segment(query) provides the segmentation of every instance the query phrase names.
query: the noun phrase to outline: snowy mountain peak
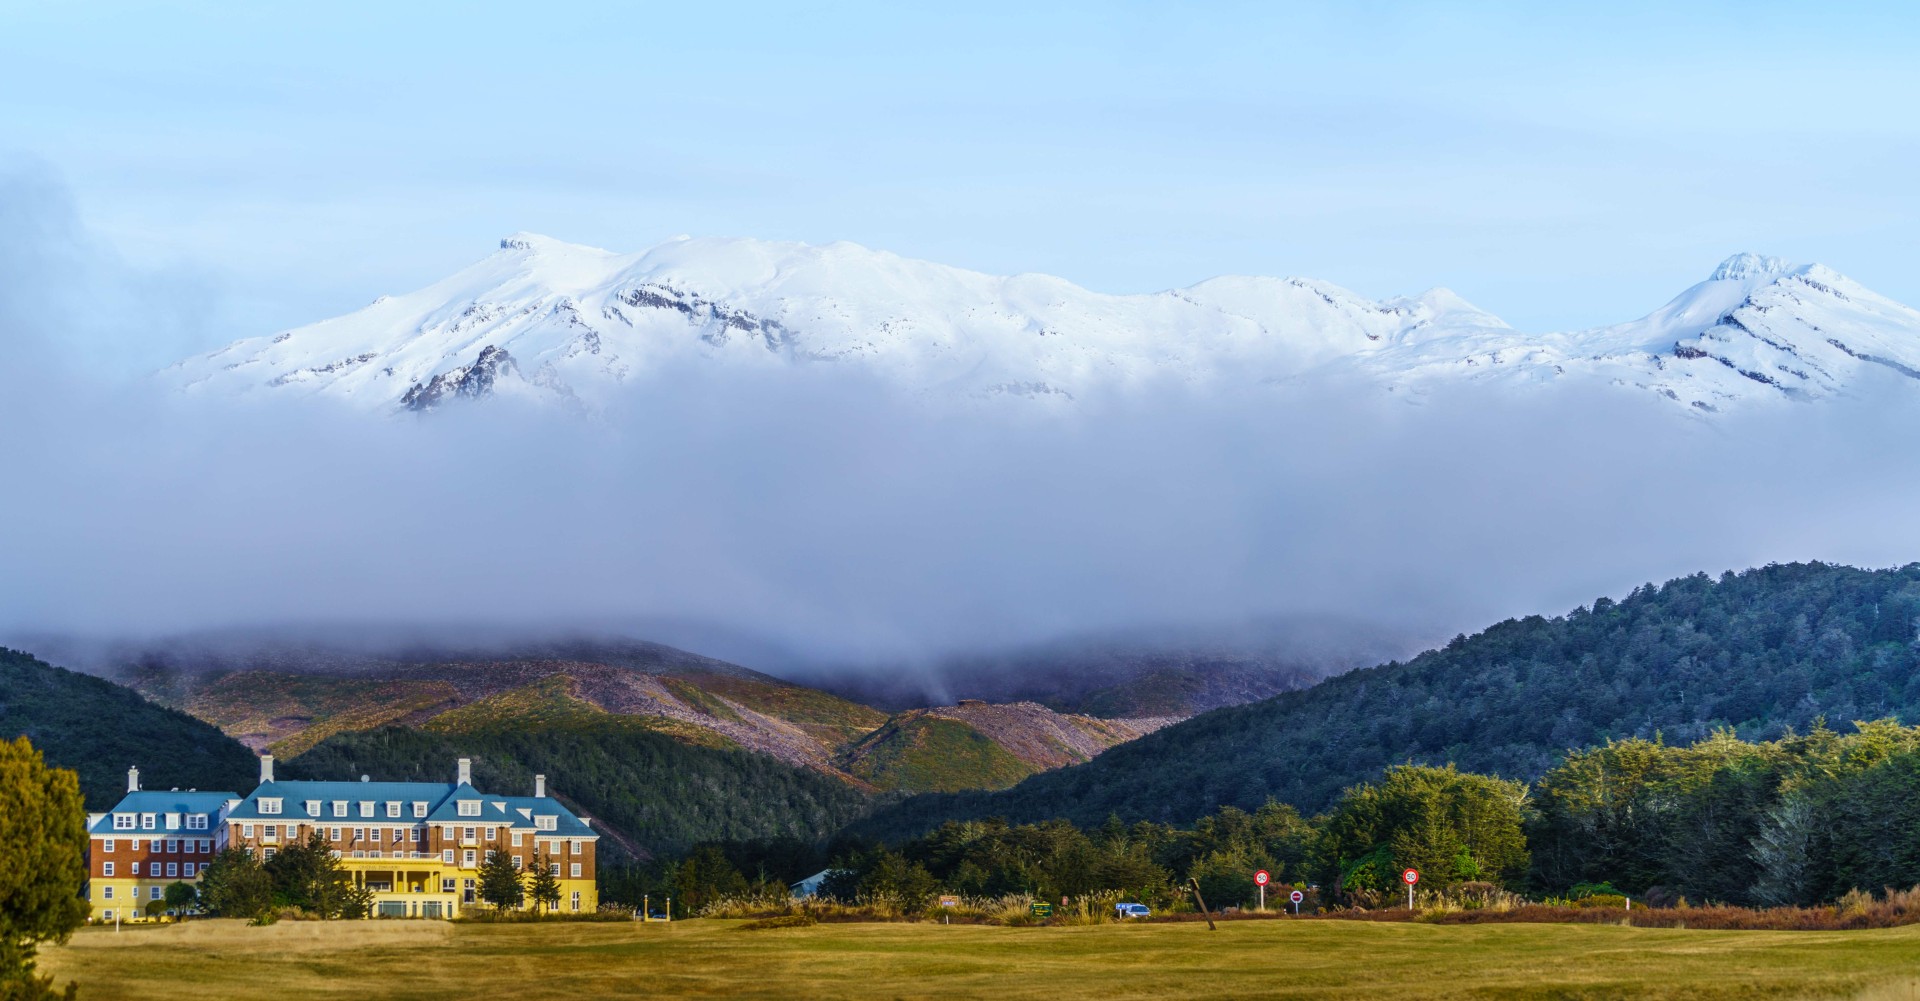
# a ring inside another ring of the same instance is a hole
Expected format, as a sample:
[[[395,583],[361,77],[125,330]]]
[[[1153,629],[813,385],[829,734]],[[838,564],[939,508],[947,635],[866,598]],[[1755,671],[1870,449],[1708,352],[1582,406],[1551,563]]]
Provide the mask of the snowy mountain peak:
[[[724,238],[678,238],[630,255],[517,232],[501,240],[499,251],[424,289],[381,299],[354,313],[273,336],[244,340],[170,368],[165,377],[199,394],[317,394],[384,411],[423,411],[504,392],[592,408],[638,375],[674,364],[714,365],[718,371],[827,363],[860,367],[924,398],[1019,399],[1043,408],[1168,380],[1199,386],[1283,387],[1307,381],[1358,380],[1415,401],[1442,385],[1534,386],[1584,380],[1646,390],[1701,414],[1774,399],[1808,399],[1852,392],[1863,380],[1892,378],[1920,392],[1920,313],[1871,292],[1830,269],[1751,254],[1730,256],[1708,278],[1637,321],[1584,331],[1526,335],[1444,287],[1381,301],[1314,279],[1229,276],[1159,293],[1108,296],[1048,275],[991,276],[840,242],[823,245]]]
[[[1733,255],[1722,261],[1709,277],[1708,281],[1743,281],[1778,277],[1796,269],[1794,265],[1782,258],[1743,252]]]

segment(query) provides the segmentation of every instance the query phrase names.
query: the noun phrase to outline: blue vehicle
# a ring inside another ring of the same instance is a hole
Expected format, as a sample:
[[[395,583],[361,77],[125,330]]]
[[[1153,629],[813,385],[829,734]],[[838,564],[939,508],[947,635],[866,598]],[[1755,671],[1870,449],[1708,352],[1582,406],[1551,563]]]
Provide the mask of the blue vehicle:
[[[1151,910],[1146,906],[1139,903],[1115,903],[1116,917],[1123,920],[1130,918],[1146,918],[1151,916]]]

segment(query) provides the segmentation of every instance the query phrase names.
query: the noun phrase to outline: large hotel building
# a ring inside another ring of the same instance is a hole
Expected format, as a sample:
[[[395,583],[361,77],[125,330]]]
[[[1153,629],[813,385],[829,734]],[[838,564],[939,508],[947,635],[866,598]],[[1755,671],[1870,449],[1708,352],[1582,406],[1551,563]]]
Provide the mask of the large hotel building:
[[[545,776],[536,776],[531,796],[506,796],[480,792],[471,785],[470,760],[459,759],[454,782],[438,783],[275,781],[272,756],[263,756],[259,786],[246,797],[224,792],[150,792],[139,789],[137,770],[130,769],[128,794],[110,811],[89,817],[91,917],[103,921],[142,919],[172,882],[194,883],[219,849],[244,845],[266,861],[284,846],[320,833],[358,885],[372,891],[374,917],[451,917],[477,902],[478,868],[492,850],[506,851],[523,872],[541,857],[560,884],[560,913],[591,912],[598,908],[595,873],[597,835],[589,823],[546,794]]]

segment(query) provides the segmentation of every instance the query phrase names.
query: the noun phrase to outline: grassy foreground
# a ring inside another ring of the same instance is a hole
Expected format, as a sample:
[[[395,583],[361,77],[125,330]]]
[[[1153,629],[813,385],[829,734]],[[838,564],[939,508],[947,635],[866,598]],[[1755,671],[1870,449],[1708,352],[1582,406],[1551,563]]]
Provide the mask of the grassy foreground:
[[[1043,928],[890,924],[841,924],[745,932],[738,921],[701,920],[662,924],[451,924],[435,922],[282,923],[261,929],[218,920],[147,929],[88,928],[43,955],[43,970],[78,981],[87,1001],[173,997],[351,998],[594,997],[858,998],[990,997],[995,999],[1289,997],[1526,998],[1920,998],[1920,927],[1846,932],[1701,931],[1540,924],[1455,926],[1324,921],[1234,922],[1210,933],[1199,923]]]

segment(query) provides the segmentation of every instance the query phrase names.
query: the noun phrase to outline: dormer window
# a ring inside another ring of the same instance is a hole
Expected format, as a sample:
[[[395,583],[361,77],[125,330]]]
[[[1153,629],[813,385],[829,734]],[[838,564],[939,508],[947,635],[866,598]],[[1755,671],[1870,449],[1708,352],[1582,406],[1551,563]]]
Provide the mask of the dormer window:
[[[401,803],[397,801],[390,801],[386,803],[386,816],[389,818],[397,818],[401,817]]]
[[[428,814],[428,803],[423,801],[415,801],[412,805],[414,818],[425,818]]]
[[[374,803],[371,801],[361,801],[359,804],[359,816],[365,818],[370,818],[374,816]]]
[[[334,817],[347,817],[348,805],[346,801],[332,801],[332,813]]]
[[[476,817],[482,814],[482,803],[478,800],[459,800],[457,806],[458,815],[465,817]]]
[[[310,817],[320,817],[322,806],[321,801],[312,800],[305,803],[305,808],[306,814]]]
[[[157,815],[152,813],[144,813],[140,815],[141,828],[145,830],[154,830],[157,826]]]
[[[186,828],[191,831],[203,831],[208,829],[209,825],[208,815],[204,814],[191,814],[186,817]]]
[[[557,829],[557,816],[551,815],[538,815],[534,817],[536,830],[553,831]]]
[[[137,818],[131,814],[115,814],[113,817],[113,828],[116,830],[132,830],[136,829],[137,823]]]
[[[177,831],[180,827],[180,819],[181,815],[177,813],[167,813],[164,818],[164,823],[165,829],[172,831]]]
[[[277,797],[262,797],[258,801],[259,812],[263,815],[279,815],[282,811],[282,799]]]

